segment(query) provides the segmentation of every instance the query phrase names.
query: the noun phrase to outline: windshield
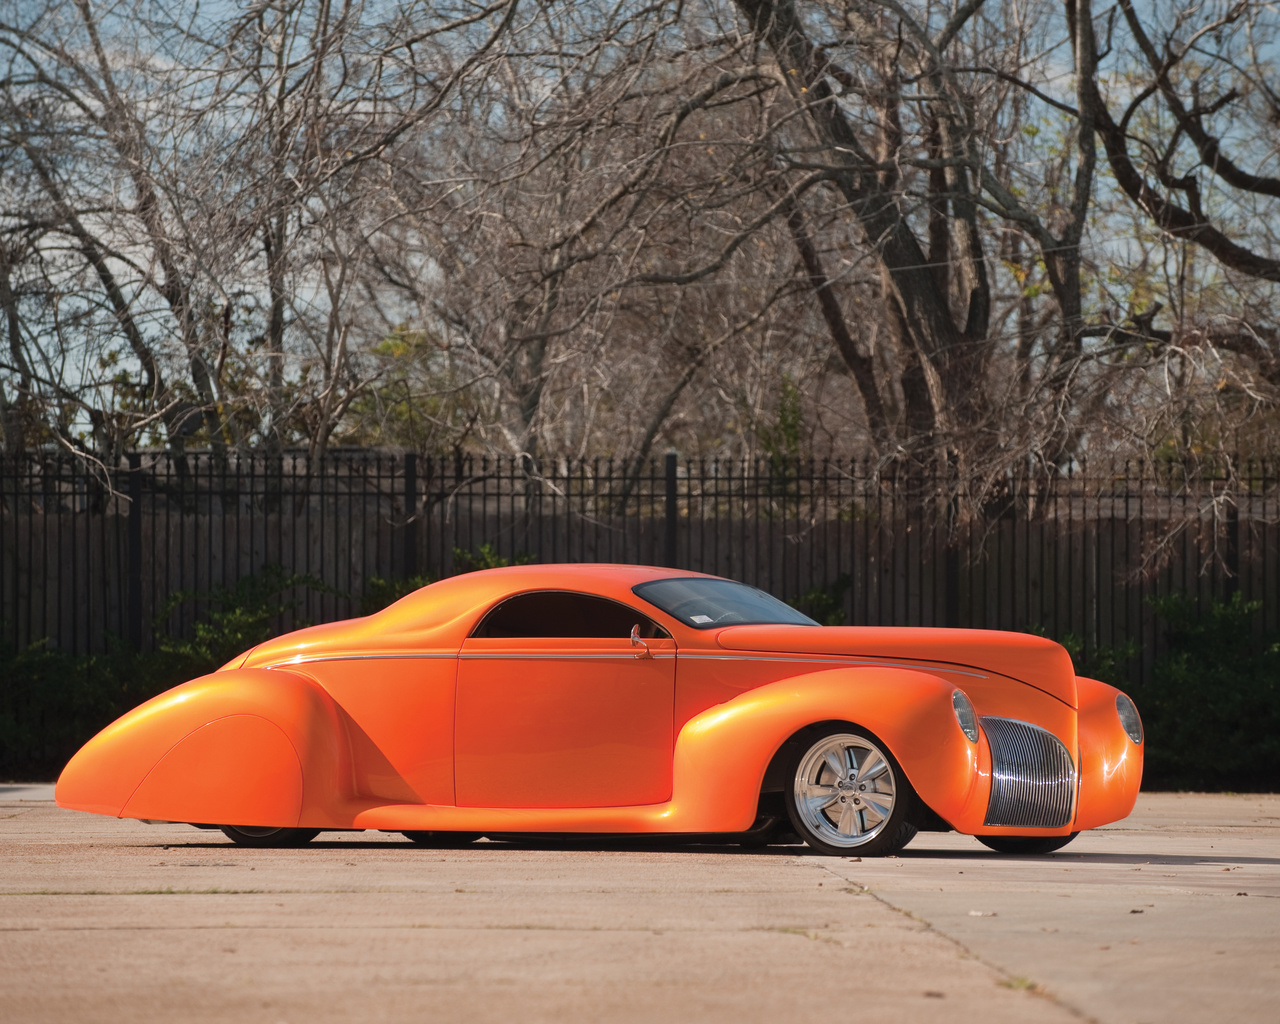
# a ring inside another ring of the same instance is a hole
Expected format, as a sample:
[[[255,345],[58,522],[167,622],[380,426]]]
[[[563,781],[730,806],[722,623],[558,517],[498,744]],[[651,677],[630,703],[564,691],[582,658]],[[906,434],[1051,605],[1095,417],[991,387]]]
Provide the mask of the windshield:
[[[762,590],[729,580],[704,578],[674,578],[643,583],[633,587],[633,593],[696,630],[736,624],[780,624],[819,625],[813,620]]]

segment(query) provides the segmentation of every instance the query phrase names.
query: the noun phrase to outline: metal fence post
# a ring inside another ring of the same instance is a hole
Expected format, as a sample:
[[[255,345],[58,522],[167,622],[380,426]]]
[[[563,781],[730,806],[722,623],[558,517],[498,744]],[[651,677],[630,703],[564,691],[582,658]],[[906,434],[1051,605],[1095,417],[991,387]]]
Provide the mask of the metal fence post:
[[[411,578],[418,574],[417,534],[415,520],[417,501],[417,476],[416,453],[405,453],[404,466],[404,508],[405,514],[404,537],[404,577]]]
[[[135,650],[141,650],[142,640],[142,478],[140,452],[128,453],[129,479],[128,483],[129,507],[127,534],[127,605],[126,622],[129,640]]]
[[[677,567],[677,455],[669,452],[665,458],[665,564],[670,567]]]
[[[1229,599],[1240,589],[1240,529],[1238,504],[1233,500],[1226,510],[1226,549],[1224,553],[1224,561],[1225,575],[1223,591],[1224,598]]]

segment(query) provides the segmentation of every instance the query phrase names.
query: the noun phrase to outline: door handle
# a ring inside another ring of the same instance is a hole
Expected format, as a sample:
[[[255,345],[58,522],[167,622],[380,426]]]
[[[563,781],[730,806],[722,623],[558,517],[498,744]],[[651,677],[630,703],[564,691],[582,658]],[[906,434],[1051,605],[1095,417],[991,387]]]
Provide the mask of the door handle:
[[[634,624],[630,634],[630,641],[633,647],[643,648],[635,653],[636,659],[652,659],[653,657],[649,647],[639,635],[639,624]]]

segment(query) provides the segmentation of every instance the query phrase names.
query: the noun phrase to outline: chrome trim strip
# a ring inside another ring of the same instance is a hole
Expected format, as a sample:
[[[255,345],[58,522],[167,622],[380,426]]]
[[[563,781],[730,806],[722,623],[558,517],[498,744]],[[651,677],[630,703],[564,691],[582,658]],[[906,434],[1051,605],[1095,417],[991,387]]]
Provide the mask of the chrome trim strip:
[[[413,660],[454,659],[458,655],[450,653],[408,653],[404,654],[350,654],[309,657],[298,655],[286,660],[273,663],[264,667],[273,668],[285,667],[293,665],[323,662],[358,660]]]
[[[824,664],[836,666],[849,665],[871,667],[905,668],[936,672],[943,672],[983,679],[988,678],[987,674],[943,666],[937,663],[893,662],[865,660],[834,655],[829,657],[816,657],[781,655],[762,656],[758,655],[709,654],[679,653],[681,660],[711,660],[765,662],[786,662]]]
[[[325,655],[313,657],[298,656],[263,667],[271,668],[311,663],[357,660],[421,660],[461,658],[470,660],[499,659],[517,660],[592,659],[636,659],[634,651],[567,654],[563,653],[469,652],[463,651],[458,653],[406,653]],[[652,654],[654,659],[712,660],[742,662],[772,662],[850,666],[902,668],[948,673],[985,679],[985,674],[931,664],[872,661],[839,657],[814,657],[783,655],[690,654],[657,651]]]
[[[607,659],[646,660],[671,659],[676,657],[675,652],[655,652],[651,658],[643,658],[633,651],[617,652],[602,651],[598,653],[575,653],[571,654],[557,653],[483,652],[462,652],[457,656],[463,660],[596,660]]]

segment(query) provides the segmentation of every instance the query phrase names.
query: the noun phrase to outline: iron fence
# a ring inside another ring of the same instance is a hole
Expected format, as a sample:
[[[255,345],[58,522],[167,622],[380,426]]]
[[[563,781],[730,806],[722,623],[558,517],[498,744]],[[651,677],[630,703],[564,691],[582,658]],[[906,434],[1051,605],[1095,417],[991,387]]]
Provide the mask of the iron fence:
[[[113,635],[146,651],[154,644],[158,617],[169,632],[190,631],[211,591],[273,565],[324,584],[296,590],[297,607],[280,617],[279,629],[356,615],[371,581],[448,576],[486,545],[495,557],[512,560],[649,563],[693,569],[746,580],[829,619],[854,624],[949,625],[1075,634],[1087,652],[1132,641],[1143,650],[1132,671],[1143,677],[1161,645],[1148,597],[1184,592],[1202,603],[1239,591],[1264,603],[1260,629],[1276,630],[1280,504],[1275,465],[1261,458],[1211,466],[1117,460],[1006,482],[973,515],[961,516],[936,477],[862,460],[688,461],[672,455],[640,464],[606,460],[439,458],[362,450],[334,452],[319,461],[295,452],[272,458],[138,452],[111,469],[53,457],[0,466],[0,637],[17,649],[43,639],[64,651],[100,651]],[[176,593],[194,598],[169,607]]]

